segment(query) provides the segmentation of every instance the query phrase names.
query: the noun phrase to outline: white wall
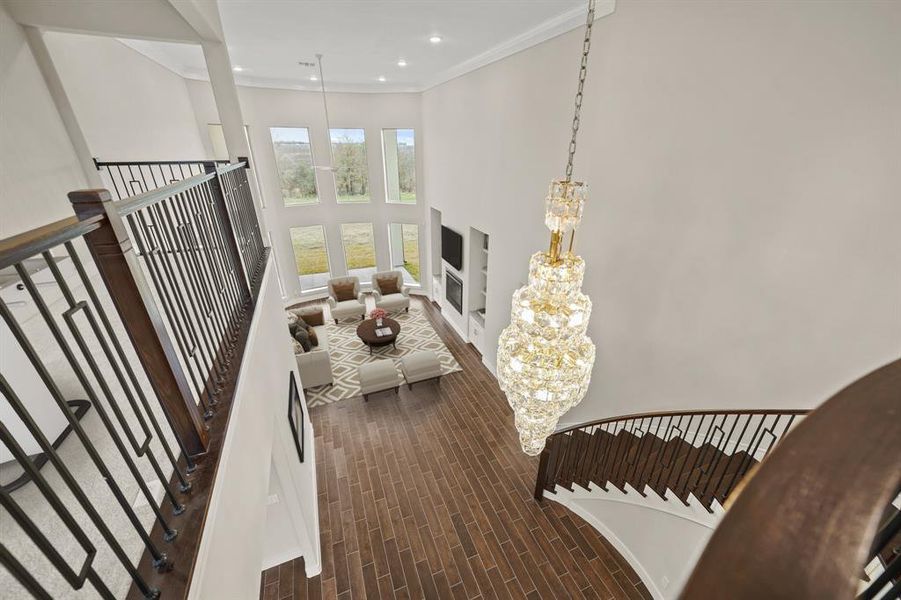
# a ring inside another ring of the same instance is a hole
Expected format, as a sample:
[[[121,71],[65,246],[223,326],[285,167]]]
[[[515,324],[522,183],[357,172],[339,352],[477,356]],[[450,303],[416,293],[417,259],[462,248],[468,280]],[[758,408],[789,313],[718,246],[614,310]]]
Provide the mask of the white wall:
[[[109,161],[148,160],[185,160],[206,158],[207,154],[183,78],[112,38],[47,31],[45,39],[91,151],[96,158]]]
[[[22,28],[11,19],[4,6],[0,4],[0,239],[74,214],[66,195],[70,191],[86,187],[84,176],[58,113],[25,38]]]
[[[282,279],[288,298],[295,299],[301,297],[289,232],[290,227],[320,224],[326,225],[326,238],[333,277],[343,275],[345,271],[339,224],[350,222],[371,222],[375,231],[377,264],[380,270],[390,269],[388,223],[420,223],[421,280],[426,290],[430,275],[427,254],[426,202],[422,163],[425,137],[420,119],[420,96],[416,94],[372,94],[328,93],[330,123],[333,128],[364,128],[369,164],[370,204],[337,204],[334,181],[327,172],[319,171],[316,179],[321,203],[313,206],[283,207],[277,170],[269,127],[305,127],[309,129],[315,162],[319,165],[328,165],[330,152],[321,95],[316,93],[267,88],[239,87],[239,94],[265,205],[265,220],[270,229]],[[411,128],[415,130],[417,161],[417,202],[416,206],[386,203],[382,157],[381,130],[388,128]],[[187,84],[200,127],[219,122],[209,83],[189,80]]]
[[[291,518],[300,547],[310,553],[308,561],[319,567],[318,528],[308,529],[306,523],[316,523],[318,519],[312,425],[305,413],[304,423],[308,453],[303,464],[286,449],[285,439],[288,435],[287,408],[289,373],[296,370],[274,270],[274,263],[269,260],[245,351],[227,431],[192,579],[189,598],[256,598],[259,594],[261,572],[266,550],[270,545],[265,538],[270,473],[273,466],[278,470],[284,502],[291,504],[295,514],[304,513],[303,519]]]
[[[589,333],[599,348],[589,394],[563,421],[573,423],[604,416],[678,407],[811,407],[861,374],[900,355],[901,346],[901,173],[896,164],[901,148],[901,4],[882,2],[779,3],[637,2],[619,1],[614,14],[596,22],[575,169],[575,178],[588,180],[592,193],[575,247],[587,260],[585,290],[595,302]],[[426,196],[445,224],[464,234],[471,225],[491,235],[485,361],[495,362],[497,336],[508,323],[511,293],[526,280],[528,255],[548,246],[542,213],[548,182],[563,175],[582,34],[576,30],[423,93],[423,123],[429,142],[425,158]]]
[[[642,505],[640,501],[613,501],[606,499],[588,497],[569,500],[566,505],[601,532],[604,536],[635,569],[654,597],[661,600],[677,598],[713,531],[716,522],[704,523],[698,520]],[[672,507],[674,511],[687,510],[676,497],[672,497],[670,502],[679,505]]]

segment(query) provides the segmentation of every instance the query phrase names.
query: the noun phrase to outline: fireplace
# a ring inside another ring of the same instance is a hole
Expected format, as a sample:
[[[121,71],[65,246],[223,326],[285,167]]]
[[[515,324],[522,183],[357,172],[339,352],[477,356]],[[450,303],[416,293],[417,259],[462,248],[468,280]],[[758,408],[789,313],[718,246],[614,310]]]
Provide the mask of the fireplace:
[[[445,271],[445,292],[447,301],[456,309],[458,313],[462,314],[463,309],[462,305],[463,297],[463,283],[459,278],[448,270]]]

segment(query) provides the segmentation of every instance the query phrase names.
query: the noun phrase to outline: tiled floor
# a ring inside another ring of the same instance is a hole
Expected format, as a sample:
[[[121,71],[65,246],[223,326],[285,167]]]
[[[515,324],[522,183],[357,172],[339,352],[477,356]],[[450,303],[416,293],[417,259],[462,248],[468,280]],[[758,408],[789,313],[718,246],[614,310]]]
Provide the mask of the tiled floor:
[[[322,575],[306,580],[301,559],[265,571],[260,596],[268,600],[311,598],[414,598],[650,598],[650,594],[626,562],[595,529],[557,503],[531,499],[538,461],[521,453],[509,408],[493,377],[482,364],[478,353],[454,334],[433,306],[424,301],[427,317],[465,370],[445,376],[440,383],[417,384],[413,389],[373,395],[368,403],[353,399],[310,410],[316,432],[322,559]]]

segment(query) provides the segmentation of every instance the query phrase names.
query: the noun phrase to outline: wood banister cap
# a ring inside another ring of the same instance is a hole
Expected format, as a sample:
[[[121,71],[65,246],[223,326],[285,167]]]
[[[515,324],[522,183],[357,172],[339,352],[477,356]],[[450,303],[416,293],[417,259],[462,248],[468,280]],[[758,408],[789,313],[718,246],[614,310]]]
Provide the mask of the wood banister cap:
[[[77,204],[103,202],[111,202],[113,199],[110,193],[107,189],[100,188],[98,189],[89,189],[72,191],[68,193],[68,198],[72,204]]]

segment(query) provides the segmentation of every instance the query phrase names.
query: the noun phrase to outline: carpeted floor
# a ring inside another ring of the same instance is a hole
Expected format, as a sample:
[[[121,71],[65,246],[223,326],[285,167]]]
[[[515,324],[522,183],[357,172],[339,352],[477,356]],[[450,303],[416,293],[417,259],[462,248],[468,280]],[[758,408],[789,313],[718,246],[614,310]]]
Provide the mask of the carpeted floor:
[[[369,349],[355,334],[360,320],[343,320],[336,325],[332,320],[325,324],[334,380],[333,386],[322,386],[306,390],[306,403],[310,408],[353,398],[359,398],[361,394],[357,371],[358,365],[380,360],[393,360],[399,370],[400,358],[404,355],[420,351],[431,350],[438,355],[444,375],[462,369],[426,318],[419,300],[415,299],[411,303],[410,311],[389,316],[400,324],[401,329],[396,345],[373,349],[372,356]]]

